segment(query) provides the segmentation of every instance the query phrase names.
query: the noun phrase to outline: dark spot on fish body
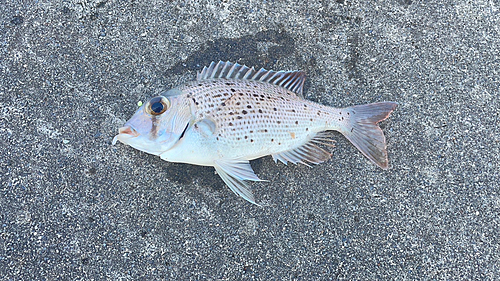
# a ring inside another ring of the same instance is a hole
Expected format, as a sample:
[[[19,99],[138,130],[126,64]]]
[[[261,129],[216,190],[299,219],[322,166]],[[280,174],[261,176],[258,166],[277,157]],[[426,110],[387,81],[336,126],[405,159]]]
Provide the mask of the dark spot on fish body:
[[[228,125],[230,126],[233,126],[233,123],[231,122],[230,121]]]
[[[244,136],[245,139],[248,139],[248,136]]]
[[[271,142],[274,142],[274,139],[271,139]]]
[[[239,105],[237,106],[241,105],[241,102],[237,102],[236,105]]]
[[[278,119],[277,124],[281,124],[281,120],[280,122]]]
[[[273,108],[274,111],[277,111],[277,108]]]
[[[223,102],[222,101],[221,106],[225,106],[227,105]]]
[[[224,83],[228,86],[234,86],[234,83],[228,82]],[[234,90],[235,89],[230,89],[233,90]],[[233,91],[233,92],[234,92],[235,91]]]
[[[258,111],[259,113],[263,113],[262,109],[259,109]]]
[[[252,140],[251,138],[250,142],[254,142],[253,138]]]
[[[231,92],[235,92],[237,91],[233,88],[231,88],[230,90]]]
[[[247,108],[250,109],[252,108],[251,105],[247,105]]]
[[[244,117],[240,116],[237,116],[237,119],[242,119]]]
[[[245,109],[244,111],[243,109],[242,114],[246,115],[248,113]]]
[[[297,121],[295,121],[295,123],[297,126],[299,122]]]

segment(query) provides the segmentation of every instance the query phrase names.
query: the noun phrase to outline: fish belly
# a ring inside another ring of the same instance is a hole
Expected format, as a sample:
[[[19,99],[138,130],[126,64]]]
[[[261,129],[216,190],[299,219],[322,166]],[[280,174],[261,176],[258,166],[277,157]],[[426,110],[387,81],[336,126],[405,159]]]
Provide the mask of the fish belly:
[[[209,137],[192,126],[187,130],[182,138],[170,149],[159,155],[164,160],[171,162],[184,163],[206,166],[214,166],[214,160],[221,158],[219,150],[213,136]]]

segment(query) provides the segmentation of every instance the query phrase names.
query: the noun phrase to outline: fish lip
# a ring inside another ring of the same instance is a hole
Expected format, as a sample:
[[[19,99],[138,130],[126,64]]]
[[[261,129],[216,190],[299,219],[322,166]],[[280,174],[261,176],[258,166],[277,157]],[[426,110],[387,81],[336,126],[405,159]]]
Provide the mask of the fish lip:
[[[115,145],[117,141],[123,139],[127,139],[134,138],[139,136],[139,134],[133,127],[129,125],[126,125],[118,129],[118,135],[117,135],[113,138],[112,145]]]
[[[137,131],[131,126],[129,125],[127,125],[122,127],[118,130],[119,132],[119,136],[120,134],[129,135],[133,137],[137,137],[139,135]]]

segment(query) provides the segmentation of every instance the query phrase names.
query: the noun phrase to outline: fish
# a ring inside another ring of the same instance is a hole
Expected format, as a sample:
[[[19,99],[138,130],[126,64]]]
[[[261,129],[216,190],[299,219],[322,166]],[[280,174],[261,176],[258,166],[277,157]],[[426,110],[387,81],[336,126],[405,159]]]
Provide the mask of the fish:
[[[385,136],[378,123],[386,119],[397,106],[397,102],[381,102],[341,108],[335,108],[306,100],[303,95],[305,71],[277,71],[262,69],[258,70],[236,63],[219,61],[213,62],[197,73],[196,79],[173,88],[145,102],[135,113],[118,131],[112,142],[113,146],[118,141],[144,152],[158,156],[165,161],[215,167],[216,172],[233,192],[253,204],[258,205],[252,192],[249,181],[262,181],[254,172],[249,161],[266,156],[271,155],[275,162],[311,165],[321,163],[330,159],[332,155],[327,147],[334,147],[334,131],[340,132],[367,158],[382,169],[388,169],[388,159]]]

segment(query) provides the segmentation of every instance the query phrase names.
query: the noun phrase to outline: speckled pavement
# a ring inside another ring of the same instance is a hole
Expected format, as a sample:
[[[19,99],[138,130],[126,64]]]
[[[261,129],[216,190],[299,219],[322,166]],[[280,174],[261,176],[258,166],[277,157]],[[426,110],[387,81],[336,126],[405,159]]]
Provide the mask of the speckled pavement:
[[[0,1],[0,280],[500,280],[500,119],[500,0],[457,1],[249,1],[217,0],[193,1],[43,0],[39,1]],[[110,145],[118,128],[134,113],[138,103],[193,78],[202,67],[220,59],[275,70],[306,70],[305,98],[335,107],[381,101],[396,101],[400,107],[381,125],[388,140],[390,170],[381,170],[367,160],[339,133],[331,161],[312,167],[276,164],[268,156],[251,163],[258,176],[269,181],[252,184],[256,199],[263,207],[254,206],[233,194],[211,168],[169,163],[121,144]]]

